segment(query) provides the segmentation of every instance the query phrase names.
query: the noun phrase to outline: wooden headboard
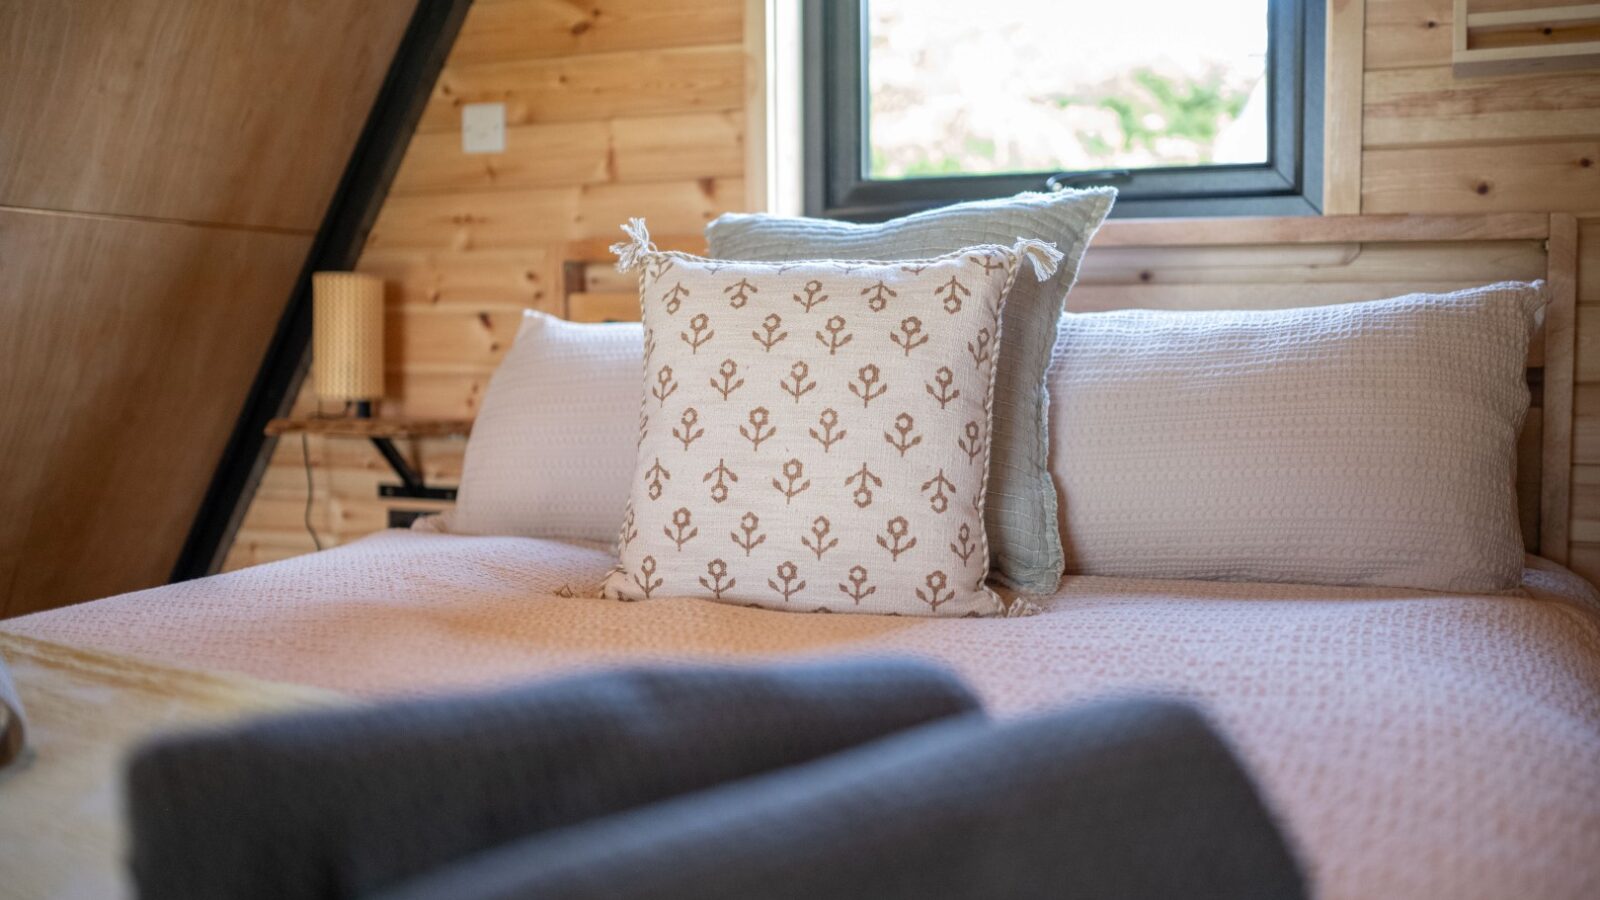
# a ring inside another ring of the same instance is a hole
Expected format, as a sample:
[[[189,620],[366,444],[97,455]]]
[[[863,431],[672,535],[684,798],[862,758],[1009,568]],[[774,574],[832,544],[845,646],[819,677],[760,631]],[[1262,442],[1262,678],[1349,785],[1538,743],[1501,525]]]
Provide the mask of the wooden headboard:
[[[1139,220],[1115,220],[1104,225],[1087,254],[1067,307],[1075,312],[1130,308],[1201,309],[1293,307],[1378,299],[1411,292],[1453,290],[1497,281],[1546,279],[1551,299],[1529,354],[1528,377],[1533,401],[1520,441],[1517,489],[1525,543],[1531,551],[1564,564],[1568,555],[1572,456],[1577,224],[1573,215],[1535,213],[1476,216],[1370,216]],[[610,257],[599,244],[572,246],[565,268],[564,307],[566,317],[581,321],[636,319],[639,307],[633,277],[616,273]],[[670,238],[658,241],[663,247],[699,252],[705,248],[699,238]]]

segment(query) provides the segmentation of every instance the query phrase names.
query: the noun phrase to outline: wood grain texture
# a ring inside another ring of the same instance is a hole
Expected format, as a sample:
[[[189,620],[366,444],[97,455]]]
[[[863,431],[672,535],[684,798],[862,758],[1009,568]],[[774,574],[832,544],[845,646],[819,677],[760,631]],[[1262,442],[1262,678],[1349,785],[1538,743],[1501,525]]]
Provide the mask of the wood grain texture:
[[[1471,0],[1471,8],[1474,13],[1493,13],[1526,10],[1536,8],[1572,6],[1581,6],[1593,2],[1593,0]]]
[[[654,231],[696,232],[717,215],[741,205],[745,189],[740,179],[706,178],[701,180],[602,184],[598,185],[393,196],[385,203],[367,243],[373,250],[513,250],[585,239],[618,240],[619,225],[634,216],[645,215]]]
[[[1578,276],[1578,297],[1580,304],[1589,304],[1600,305],[1600,214],[1593,216],[1580,218],[1577,254]]]
[[[424,131],[458,130],[460,106],[477,102],[505,102],[508,126],[554,121],[601,120],[621,116],[740,110],[743,105],[745,52],[736,36],[731,44],[536,59],[466,66],[447,64],[418,128]]]
[[[1600,306],[1580,302],[1577,308],[1576,335],[1576,355],[1575,380],[1582,384],[1600,384]]]
[[[448,250],[406,249],[385,250],[369,248],[361,257],[358,270],[386,279],[386,303],[399,306],[455,306],[486,310],[554,309],[559,300],[561,281],[559,248],[539,247],[459,252]]]
[[[426,193],[708,178],[740,178],[745,167],[743,117],[733,111],[659,116],[626,117],[600,121],[561,122],[508,127],[504,154],[467,154],[460,152],[460,133],[450,132],[419,133],[411,144],[391,193],[398,196]]]
[[[1593,73],[1523,76],[1498,79],[1457,79],[1446,66],[1370,71],[1365,76],[1364,111],[1364,143],[1368,148],[1473,143],[1494,135],[1515,136],[1520,142],[1600,137],[1600,78]]]
[[[463,371],[447,372],[405,371],[394,373],[393,386],[384,408],[391,414],[430,417],[472,417],[476,415],[489,382],[492,371],[485,370],[472,372]]]
[[[1365,32],[1365,58],[1367,71],[1422,66],[1450,66],[1452,7],[1451,0],[1366,0]]]
[[[1434,216],[1403,215],[1347,217],[1244,217],[1221,220],[1191,219],[1114,219],[1104,224],[1095,237],[1091,248],[1130,246],[1217,246],[1247,244],[1493,240],[1542,239],[1548,235],[1548,217],[1537,213],[1479,216],[1440,215]]]
[[[1588,68],[1600,66],[1600,4],[1591,3],[1556,5],[1547,3],[1498,11],[1483,11],[1482,7],[1463,0],[1455,0],[1452,52],[1453,71],[1461,77],[1479,77]]]
[[[568,295],[565,317],[577,322],[601,322],[638,321],[640,317],[640,306],[638,292],[581,292]]]
[[[1099,247],[1085,256],[1079,278],[1089,283],[1161,286],[1169,282],[1179,284],[1319,284],[1437,282],[1445,281],[1478,284],[1511,278],[1530,280],[1545,277],[1546,255],[1539,239],[1381,243],[1346,241],[1327,243],[1275,244],[1199,247]]]
[[[769,122],[777,107],[772,94],[773,84],[768,82],[769,59],[775,51],[771,30],[776,25],[774,0],[743,0],[744,87],[745,91],[743,116],[744,144],[744,178],[747,194],[743,205],[748,209],[771,209],[772,203],[769,193]]]
[[[0,2],[0,299],[0,346],[6,369],[0,383],[1,446],[8,472],[0,492],[0,617],[160,584],[172,568],[265,349],[414,7],[414,0],[70,0]]]
[[[1150,285],[1102,284],[1085,280],[1069,296],[1068,309],[1075,312],[1095,312],[1133,308],[1203,310],[1234,309],[1288,309],[1314,305],[1334,305],[1390,298],[1413,293],[1442,293],[1479,286],[1481,281],[1456,279],[1428,281],[1419,273],[1413,280],[1390,282],[1332,281],[1308,284],[1291,280],[1277,283],[1249,281],[1246,274],[1239,282],[1187,283],[1168,282]],[[1450,273],[1437,273],[1441,279],[1447,279]]]
[[[451,62],[462,65],[613,52],[739,42],[742,32],[742,0],[480,0],[460,34]]]
[[[1600,581],[1600,216],[1579,218],[1576,253],[1577,271],[1578,327],[1572,448],[1573,467],[1569,566],[1592,581]]]
[[[1600,139],[1578,141],[1474,144],[1466,146],[1377,149],[1365,151],[1362,174],[1363,211],[1369,213],[1445,213],[1535,210],[1558,212],[1579,212],[1600,208]]]
[[[0,18],[0,176],[0,205],[314,231],[335,186],[414,6],[414,0],[71,0],[38,2],[5,3]]]
[[[1600,29],[1586,27],[1572,30],[1581,33],[1573,42],[1552,43],[1544,47],[1530,46],[1534,41],[1499,47],[1478,47],[1454,54],[1453,71],[1460,77],[1509,76],[1575,70],[1592,70],[1600,66],[1600,40],[1595,39]],[[1533,37],[1546,32],[1534,31],[1528,36]]]
[[[1327,9],[1324,90],[1324,193],[1323,212],[1328,215],[1353,215],[1361,212],[1361,172],[1364,125],[1362,62],[1364,55],[1366,1],[1362,0],[1328,0]]]
[[[1518,504],[1518,519],[1525,547],[1541,547],[1544,539],[1541,530],[1542,503],[1543,447],[1545,437],[1542,408],[1534,405],[1526,414],[1516,450],[1517,464],[1515,487]]]
[[[1600,466],[1600,384],[1590,383],[1579,383],[1574,389],[1574,461],[1577,466]],[[1579,508],[1576,512],[1577,518],[1600,521],[1600,506]]]
[[[1549,260],[1546,286],[1550,301],[1545,311],[1544,326],[1545,366],[1543,382],[1543,401],[1550,409],[1571,410],[1573,406],[1577,261],[1577,219],[1571,215],[1551,216],[1551,232],[1547,245]],[[1541,555],[1558,562],[1567,562],[1571,488],[1570,477],[1545,477],[1542,482],[1541,533],[1546,544],[1541,544]],[[1543,472],[1569,475],[1572,463],[1572,418],[1568,416],[1550,416],[1545,424],[1542,462]]]
[[[0,384],[0,458],[7,460],[7,475],[0,482],[0,507],[12,511],[0,521],[0,615],[15,615],[165,582],[310,243],[309,236],[102,218],[0,211],[0,248],[7,302],[0,305],[0,353],[8,372]]]
[[[492,371],[512,344],[522,320],[522,311],[494,311],[465,309],[454,307],[421,307],[403,306],[389,310],[385,323],[386,359],[395,360],[399,372],[469,372]]]
[[[265,432],[269,437],[293,434],[315,434],[331,437],[371,439],[376,438],[406,439],[428,437],[463,436],[471,435],[472,419],[437,419],[409,418],[405,419],[310,416],[278,418],[268,421]]]
[[[562,314],[567,308],[561,263],[574,258],[604,259],[628,217],[645,216],[663,248],[702,251],[705,222],[722,212],[750,207],[763,188],[745,176],[760,149],[749,141],[755,70],[743,0],[478,0],[470,12],[357,268],[387,280],[387,396],[379,406],[382,416],[470,418],[476,414],[492,373],[516,334],[524,307]],[[330,441],[315,435],[306,441],[312,465],[311,521],[325,545],[338,544],[385,527],[388,509],[437,510],[448,504],[376,498],[377,485],[393,477],[375,450],[359,441]],[[304,522],[307,487],[300,439],[280,440],[225,562],[229,570],[313,550]],[[505,102],[508,114],[507,147],[503,154],[464,154],[461,147],[460,105],[480,101]],[[458,483],[464,441],[422,439],[401,447],[432,483]],[[620,310],[586,305],[580,296],[574,316],[606,318]],[[636,317],[638,300],[629,288],[620,311]],[[301,396],[295,415],[315,413],[315,398]]]
[[[1366,0],[1367,10],[1366,69],[1373,70],[1427,66],[1447,66],[1451,64],[1453,38],[1457,29],[1452,0]],[[1544,28],[1506,29],[1497,32],[1479,31],[1471,45],[1477,47],[1501,47],[1521,44],[1593,39],[1592,26],[1580,25],[1576,27],[1555,27],[1547,35]],[[1537,8],[1582,5],[1582,0],[1472,0],[1470,6],[1474,13],[1530,10]]]
[[[1363,118],[1362,211],[1366,213],[1590,213],[1600,210],[1600,78],[1593,72],[1458,78],[1452,72],[1452,36],[1460,29],[1452,0],[1366,0]],[[1569,402],[1576,406],[1571,447],[1574,476],[1600,461],[1600,305],[1576,309],[1572,365],[1578,385]],[[1577,488],[1570,498],[1571,548],[1568,559],[1581,574],[1600,581],[1600,484]],[[1582,302],[1600,304],[1600,230],[1587,218],[1578,224],[1575,292]],[[1572,29],[1554,29],[1550,35],[1510,29],[1490,33],[1479,28],[1472,39],[1475,48],[1589,37]],[[1472,13],[1516,12],[1551,5],[1575,5],[1583,0],[1471,0]],[[1565,225],[1551,231],[1551,254],[1564,253]],[[1545,385],[1545,403],[1562,404],[1560,386]],[[1547,535],[1553,549],[1560,543],[1557,535]],[[1549,362],[1558,366],[1567,364],[1558,355]],[[1560,559],[1565,550],[1552,549],[1551,557]]]

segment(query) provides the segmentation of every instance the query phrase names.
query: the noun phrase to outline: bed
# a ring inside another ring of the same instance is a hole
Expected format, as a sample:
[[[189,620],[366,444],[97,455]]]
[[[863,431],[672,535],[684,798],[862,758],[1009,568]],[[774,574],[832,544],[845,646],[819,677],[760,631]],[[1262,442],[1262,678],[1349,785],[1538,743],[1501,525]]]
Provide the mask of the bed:
[[[319,554],[7,622],[6,631],[59,643],[373,696],[467,687],[622,663],[909,653],[945,662],[969,680],[997,713],[1010,715],[1109,693],[1156,693],[1194,699],[1217,719],[1283,815],[1322,896],[1578,897],[1600,888],[1600,602],[1587,584],[1554,565],[1532,560],[1523,596],[1447,596],[1405,591],[1071,577],[1035,618],[971,620],[799,615],[689,600],[655,600],[632,604],[570,596],[599,579],[614,561],[605,549],[518,538],[473,538],[394,530]]]
[[[1137,286],[1185,270],[1192,283],[1164,294],[1176,304],[1215,302],[1229,273],[1309,271],[1305,302],[1317,302],[1338,286],[1353,300],[1387,295],[1397,282],[1443,284],[1438,261],[1461,260],[1510,278],[1551,277],[1554,299],[1529,366],[1538,409],[1529,419],[1519,491],[1528,556],[1522,589],[1500,595],[1455,595],[1396,589],[1069,577],[1033,618],[964,620],[791,614],[685,599],[619,603],[587,596],[615,560],[605,546],[516,538],[451,536],[420,529],[384,532],[330,551],[0,623],[0,630],[26,639],[370,697],[443,691],[634,662],[722,661],[903,653],[944,662],[970,681],[997,715],[1014,715],[1106,694],[1155,694],[1193,699],[1233,741],[1280,814],[1320,896],[1576,897],[1600,895],[1600,594],[1548,557],[1564,555],[1569,485],[1572,291],[1550,216],[1458,219],[1275,220],[1246,223],[1206,247],[1178,246],[1137,226],[1115,230],[1075,300],[1094,306],[1152,302]],[[1108,281],[1120,265],[1139,280],[1126,290]]]

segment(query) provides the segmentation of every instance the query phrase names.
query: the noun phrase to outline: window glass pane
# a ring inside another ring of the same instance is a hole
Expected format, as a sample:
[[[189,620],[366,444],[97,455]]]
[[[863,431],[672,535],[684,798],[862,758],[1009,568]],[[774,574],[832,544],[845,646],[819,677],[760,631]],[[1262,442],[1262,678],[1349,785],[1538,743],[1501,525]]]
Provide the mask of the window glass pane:
[[[947,175],[1074,171],[1113,168],[1133,169],[1267,161],[1269,99],[1267,89],[1268,0],[868,0],[868,178],[891,179]]]

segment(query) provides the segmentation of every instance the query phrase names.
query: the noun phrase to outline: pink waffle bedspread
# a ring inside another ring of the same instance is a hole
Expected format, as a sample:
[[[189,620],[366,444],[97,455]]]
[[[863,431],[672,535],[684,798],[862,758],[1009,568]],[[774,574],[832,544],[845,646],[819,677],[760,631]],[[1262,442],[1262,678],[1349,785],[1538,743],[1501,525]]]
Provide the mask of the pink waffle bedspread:
[[[1322,897],[1600,897],[1600,602],[1588,584],[1556,566],[1532,559],[1519,596],[1445,595],[1399,590],[1070,577],[1038,617],[960,620],[790,614],[676,598],[629,604],[579,596],[591,590],[614,560],[601,550],[557,542],[390,531],[329,552],[2,622],[18,634],[162,661],[371,695],[434,691],[622,663],[758,659],[851,654],[907,654],[933,658],[959,671],[1000,715],[1017,714],[1111,692],[1183,696],[1203,706],[1235,744],[1285,822]]]

